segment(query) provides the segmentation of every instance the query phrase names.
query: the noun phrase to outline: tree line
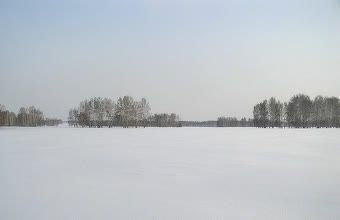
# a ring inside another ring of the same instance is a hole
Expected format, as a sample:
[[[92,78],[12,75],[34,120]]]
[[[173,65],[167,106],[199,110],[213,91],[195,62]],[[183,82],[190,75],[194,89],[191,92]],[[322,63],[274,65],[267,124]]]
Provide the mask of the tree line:
[[[217,120],[216,125],[217,123],[217,127],[253,127],[253,120],[251,119],[241,118],[241,120],[240,120],[235,117],[219,117]]]
[[[119,97],[116,102],[112,99],[108,98],[96,97],[84,100],[79,103],[78,107],[70,109],[68,119],[69,126],[80,127],[112,127],[117,126],[126,128],[129,127],[145,127],[149,126],[160,127],[176,127],[180,126],[179,120],[179,116],[174,113],[169,114],[165,113],[159,114],[150,114],[151,109],[150,105],[146,99],[144,98],[138,101],[130,96],[125,96],[123,97]]]
[[[273,97],[268,100],[265,100],[255,105],[253,109],[253,116],[254,126],[263,128],[270,127],[283,127],[306,128],[314,127],[319,128],[340,128],[340,103],[338,97],[328,97],[318,96],[313,99],[311,99],[308,95],[301,94],[293,96],[288,102],[281,102]]]
[[[46,126],[54,126],[62,123],[62,120],[56,119],[45,118],[43,112],[33,106],[27,107],[28,108],[22,107],[20,108],[18,114],[8,111],[4,105],[0,105],[0,126],[23,126],[27,127]]]
[[[256,104],[253,109],[253,119],[242,118],[241,121],[234,117],[219,117],[217,121],[205,122],[193,122],[179,121],[179,116],[174,113],[169,113],[151,114],[151,107],[146,99],[136,100],[130,96],[119,97],[116,102],[109,98],[96,97],[84,100],[79,103],[78,107],[70,109],[68,119],[69,126],[82,127],[112,127],[116,126],[123,127],[169,127],[192,126],[193,123],[196,126],[238,127],[283,127],[306,128],[312,127],[321,128],[340,128],[340,100],[336,97],[328,97],[318,96],[312,99],[307,95],[300,94],[294,96],[287,102],[283,102],[273,97]],[[0,105],[0,126],[53,126],[62,123],[60,119],[45,118],[43,112],[33,106],[20,108],[17,114],[6,109],[5,105]]]

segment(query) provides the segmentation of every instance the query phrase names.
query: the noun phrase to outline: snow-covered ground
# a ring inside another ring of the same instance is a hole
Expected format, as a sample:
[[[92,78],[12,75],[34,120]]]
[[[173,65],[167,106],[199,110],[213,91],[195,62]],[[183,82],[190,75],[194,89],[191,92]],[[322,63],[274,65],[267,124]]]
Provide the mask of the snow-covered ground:
[[[55,219],[225,219],[257,219],[261,220],[284,219],[340,219],[340,129],[266,129],[244,128],[133,128],[126,129],[118,128],[88,129],[90,128],[0,128],[0,219],[32,219],[36,220]]]

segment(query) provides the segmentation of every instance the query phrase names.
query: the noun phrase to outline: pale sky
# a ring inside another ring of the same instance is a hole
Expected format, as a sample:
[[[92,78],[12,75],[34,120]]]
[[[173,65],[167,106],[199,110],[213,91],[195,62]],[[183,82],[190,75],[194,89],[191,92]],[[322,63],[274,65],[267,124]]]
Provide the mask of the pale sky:
[[[213,120],[220,116],[251,117],[253,105],[257,102],[272,96],[285,100],[297,93],[305,93],[313,97],[320,94],[328,96],[340,96],[340,0],[287,0],[283,1],[267,0],[130,0],[120,1],[98,0],[94,1],[74,0],[51,1],[47,0],[0,0],[0,103],[16,113],[20,106],[34,105],[42,110],[46,116],[66,119],[69,108],[77,106],[80,101],[86,98],[97,96],[116,98],[125,95],[129,95],[139,98],[144,97],[150,102],[153,112],[176,112],[185,120]]]

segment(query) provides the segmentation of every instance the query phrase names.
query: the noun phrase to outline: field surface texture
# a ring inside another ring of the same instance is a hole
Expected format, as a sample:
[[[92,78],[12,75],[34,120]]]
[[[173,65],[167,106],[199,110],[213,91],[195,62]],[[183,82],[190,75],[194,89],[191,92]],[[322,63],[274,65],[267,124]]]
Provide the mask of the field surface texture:
[[[7,220],[19,219],[32,220],[59,219],[186,219],[252,219],[329,220],[340,220],[340,129],[267,129],[245,128],[110,128],[55,128],[0,128],[0,219]]]

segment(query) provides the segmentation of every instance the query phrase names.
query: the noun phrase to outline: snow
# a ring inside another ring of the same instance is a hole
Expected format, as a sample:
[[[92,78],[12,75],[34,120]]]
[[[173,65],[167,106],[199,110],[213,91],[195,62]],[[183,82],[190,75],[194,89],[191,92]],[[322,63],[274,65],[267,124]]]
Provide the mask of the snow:
[[[0,128],[0,219],[176,219],[310,219],[340,219],[340,129],[267,129],[245,128],[133,128],[126,129],[118,128],[89,128],[45,127],[43,128]]]

